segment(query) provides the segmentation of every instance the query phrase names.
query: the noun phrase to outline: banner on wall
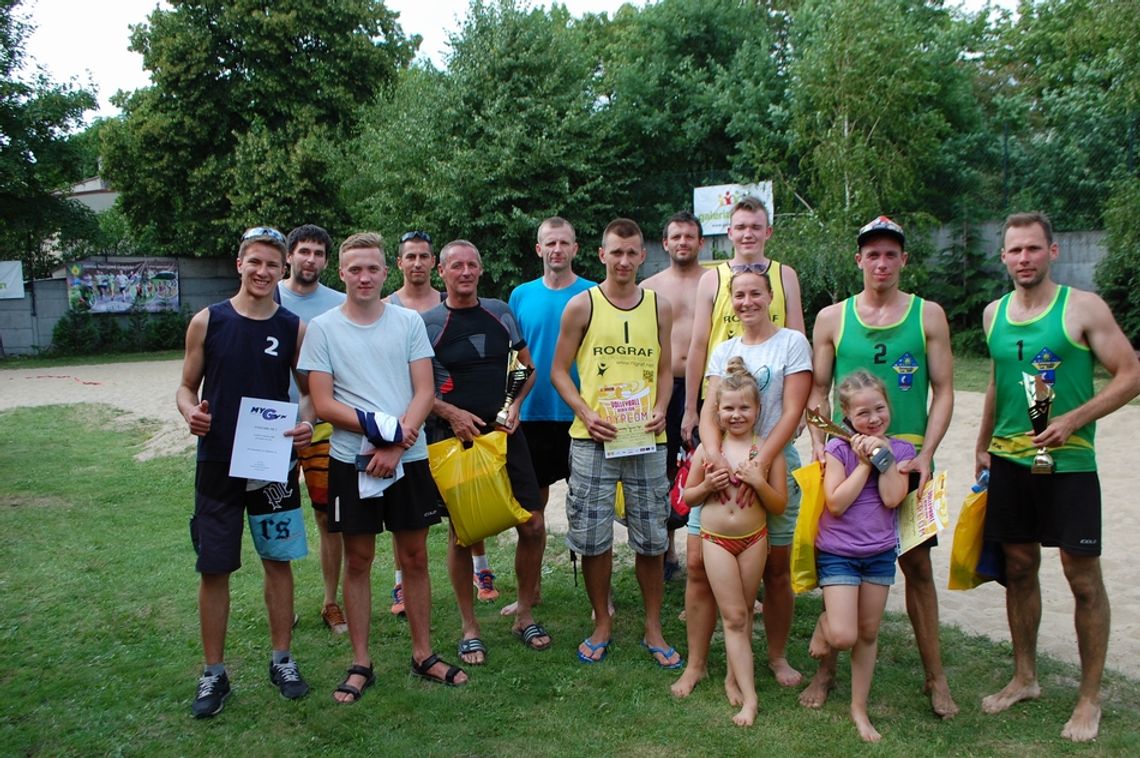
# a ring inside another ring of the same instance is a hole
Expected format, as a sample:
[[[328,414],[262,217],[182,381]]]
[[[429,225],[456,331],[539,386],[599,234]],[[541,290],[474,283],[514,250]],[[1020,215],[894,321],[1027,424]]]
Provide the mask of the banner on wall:
[[[742,198],[749,195],[757,197],[763,202],[768,211],[770,217],[774,214],[772,182],[767,181],[753,184],[728,184],[693,188],[693,202],[694,214],[699,218],[704,236],[721,235],[727,234],[731,210],[734,204]]]
[[[0,299],[22,299],[25,295],[23,282],[22,267],[22,261],[0,261]]]
[[[177,261],[149,259],[137,262],[76,261],[68,265],[67,276],[70,308],[84,309],[94,313],[123,313],[135,308],[150,312],[177,311],[180,305]]]

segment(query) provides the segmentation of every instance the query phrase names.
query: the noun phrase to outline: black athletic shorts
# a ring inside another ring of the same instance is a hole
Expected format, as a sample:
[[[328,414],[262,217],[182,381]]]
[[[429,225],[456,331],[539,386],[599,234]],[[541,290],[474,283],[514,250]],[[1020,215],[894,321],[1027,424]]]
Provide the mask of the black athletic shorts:
[[[358,472],[354,463],[345,463],[330,457],[329,468],[329,492],[328,523],[329,531],[353,535],[360,534],[377,534],[383,531],[409,531],[425,529],[442,521],[438,493],[427,459],[403,463],[404,475],[384,491],[381,497],[359,499]]]
[[[1040,475],[1032,473],[1029,467],[1017,464],[992,454],[984,534],[985,539],[1005,543],[1037,543],[1047,547],[1057,547],[1074,554],[1097,556],[1101,555],[1101,495],[1098,474],[1094,472],[1075,472]]]
[[[544,421],[523,421],[520,426],[526,437],[538,486],[547,487],[556,482],[568,479],[569,475],[570,428],[572,422]]]

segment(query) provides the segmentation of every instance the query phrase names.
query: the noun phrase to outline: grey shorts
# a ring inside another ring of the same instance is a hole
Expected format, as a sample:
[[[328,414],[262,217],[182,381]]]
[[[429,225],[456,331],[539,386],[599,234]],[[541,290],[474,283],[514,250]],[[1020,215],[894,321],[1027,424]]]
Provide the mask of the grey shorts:
[[[571,460],[569,485],[565,500],[568,525],[567,543],[570,549],[584,556],[601,555],[610,550],[613,542],[614,496],[617,482],[622,481],[625,504],[625,523],[628,529],[630,548],[639,555],[655,556],[664,554],[667,548],[668,482],[665,476],[666,447],[659,444],[653,453],[606,460],[603,445],[590,440],[573,439],[571,443]]]

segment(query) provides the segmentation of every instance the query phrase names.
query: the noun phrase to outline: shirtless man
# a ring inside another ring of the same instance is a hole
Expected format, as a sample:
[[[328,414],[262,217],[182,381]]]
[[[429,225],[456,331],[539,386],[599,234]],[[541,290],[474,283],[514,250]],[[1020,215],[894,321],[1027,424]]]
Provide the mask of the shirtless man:
[[[671,334],[671,359],[673,375],[673,389],[667,413],[667,425],[666,476],[671,483],[674,479],[678,468],[677,459],[682,446],[691,451],[693,446],[691,437],[682,440],[681,426],[685,408],[685,380],[686,362],[692,337],[693,311],[698,284],[705,270],[699,263],[700,252],[704,245],[703,231],[699,219],[689,211],[681,211],[669,217],[663,231],[662,243],[670,259],[669,267],[643,281],[642,285],[661,294],[673,306],[673,320]],[[669,545],[664,562],[666,582],[670,580],[679,568],[675,550],[675,526],[669,529]]]

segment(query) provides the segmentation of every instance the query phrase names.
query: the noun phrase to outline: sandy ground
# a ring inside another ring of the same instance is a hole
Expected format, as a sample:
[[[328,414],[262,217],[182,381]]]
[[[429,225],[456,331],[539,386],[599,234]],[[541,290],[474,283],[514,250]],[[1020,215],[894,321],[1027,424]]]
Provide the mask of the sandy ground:
[[[188,449],[194,443],[173,403],[181,366],[179,360],[38,369],[0,369],[0,411],[15,407],[73,403],[107,403],[128,415],[154,422],[154,433],[138,458],[172,454]],[[1097,444],[1103,494],[1104,548],[1102,564],[1113,612],[1108,668],[1140,678],[1140,584],[1128,578],[1128,561],[1140,552],[1140,469],[1135,435],[1140,428],[1140,407],[1126,406],[1099,423]],[[981,416],[982,394],[961,391],[957,393],[954,420],[941,447],[937,462],[950,473],[951,527],[934,553],[942,621],[995,640],[1009,640],[1002,588],[992,582],[967,593],[945,590],[953,523],[973,478],[973,453],[977,421]],[[1043,550],[1041,577],[1044,607],[1038,646],[1042,652],[1066,661],[1078,662],[1073,623],[1073,602],[1061,570],[1056,549]],[[548,528],[555,532],[565,532],[564,488],[554,487],[547,513]],[[892,590],[889,608],[903,611],[904,593],[901,578]],[[800,440],[801,454],[806,453],[805,437]]]

